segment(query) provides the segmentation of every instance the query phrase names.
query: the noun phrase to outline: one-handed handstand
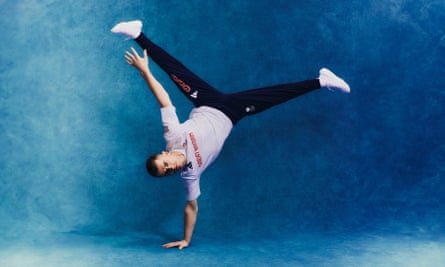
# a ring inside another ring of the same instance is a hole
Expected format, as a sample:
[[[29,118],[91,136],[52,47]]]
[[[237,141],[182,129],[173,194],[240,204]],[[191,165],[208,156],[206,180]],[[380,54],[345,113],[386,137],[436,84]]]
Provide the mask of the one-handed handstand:
[[[140,71],[148,86],[160,105],[162,122],[164,129],[164,137],[166,141],[166,151],[148,158],[146,164],[147,170],[152,176],[159,177],[167,176],[180,172],[186,192],[186,203],[184,211],[184,235],[183,240],[164,244],[165,248],[177,247],[181,249],[189,246],[197,218],[198,208],[197,200],[200,195],[200,177],[202,173],[217,157],[232,128],[238,121],[246,116],[256,114],[274,106],[304,94],[324,87],[334,91],[349,93],[350,89],[347,83],[325,68],[321,69],[318,78],[294,83],[278,85],[228,94],[219,91],[208,84],[189,70],[185,66],[147,38],[142,32],[142,21],[132,21],[119,23],[111,29],[113,33],[122,34],[135,40],[143,50],[142,58],[133,47],[125,54],[126,62]],[[152,59],[165,71],[180,90],[195,106],[186,122],[180,123],[168,94],[150,71],[147,50]]]

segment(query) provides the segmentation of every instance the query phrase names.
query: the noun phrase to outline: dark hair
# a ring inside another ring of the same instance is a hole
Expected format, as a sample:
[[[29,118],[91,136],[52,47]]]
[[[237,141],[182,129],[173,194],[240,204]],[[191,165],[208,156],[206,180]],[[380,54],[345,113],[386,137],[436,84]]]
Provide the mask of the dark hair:
[[[159,177],[161,176],[158,172],[157,166],[155,164],[155,160],[157,159],[158,155],[156,154],[147,158],[146,163],[146,169],[149,174],[155,177]]]

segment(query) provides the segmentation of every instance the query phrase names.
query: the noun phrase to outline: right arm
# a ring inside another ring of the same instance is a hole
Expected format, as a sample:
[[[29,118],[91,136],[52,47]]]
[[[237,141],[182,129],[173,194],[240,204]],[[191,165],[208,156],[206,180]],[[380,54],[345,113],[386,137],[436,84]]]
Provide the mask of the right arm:
[[[144,50],[142,59],[139,55],[135,49],[131,48],[132,53],[127,51],[125,57],[128,64],[134,67],[139,70],[142,76],[146,82],[151,91],[157,100],[161,108],[166,107],[172,106],[172,103],[168,94],[164,88],[155,77],[154,77],[149,68],[147,52],[148,51]]]
[[[190,200],[192,201],[187,201],[187,202],[184,209],[184,239],[179,241],[173,242],[168,243],[163,245],[164,248],[170,248],[177,247],[181,249],[188,247],[190,244],[195,226],[197,220],[198,208],[198,204],[197,200]]]

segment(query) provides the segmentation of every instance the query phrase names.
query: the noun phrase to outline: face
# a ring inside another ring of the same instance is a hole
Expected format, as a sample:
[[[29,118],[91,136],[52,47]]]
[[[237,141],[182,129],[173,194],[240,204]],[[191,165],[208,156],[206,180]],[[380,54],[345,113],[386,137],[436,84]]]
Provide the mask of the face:
[[[173,175],[184,167],[186,163],[186,159],[184,155],[178,152],[163,152],[162,153],[158,155],[157,159],[155,160],[155,164],[157,167],[158,172],[160,176],[166,176]]]

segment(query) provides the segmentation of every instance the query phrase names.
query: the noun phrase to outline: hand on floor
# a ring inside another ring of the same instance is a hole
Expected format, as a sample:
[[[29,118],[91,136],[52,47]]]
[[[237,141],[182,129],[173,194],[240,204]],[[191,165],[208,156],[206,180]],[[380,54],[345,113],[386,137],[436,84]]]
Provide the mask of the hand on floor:
[[[185,240],[181,240],[181,241],[172,242],[164,244],[163,247],[165,248],[169,248],[178,247],[181,251],[184,248],[188,247],[189,243]]]

